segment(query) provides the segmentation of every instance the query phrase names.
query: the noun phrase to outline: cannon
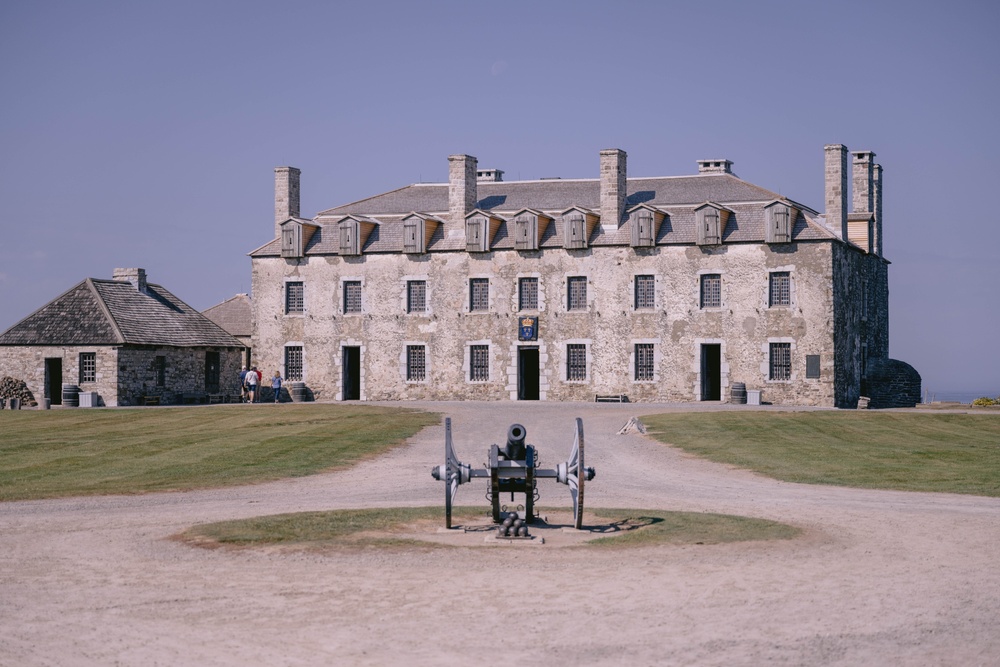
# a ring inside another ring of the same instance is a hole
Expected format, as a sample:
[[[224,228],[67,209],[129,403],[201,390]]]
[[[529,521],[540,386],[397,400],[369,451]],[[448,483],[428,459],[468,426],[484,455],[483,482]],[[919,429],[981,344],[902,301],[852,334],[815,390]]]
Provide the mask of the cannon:
[[[510,492],[512,503],[517,492],[525,495],[523,520],[528,523],[535,521],[534,504],[537,499],[537,479],[551,478],[569,487],[573,508],[575,529],[581,529],[584,503],[584,484],[595,476],[595,470],[584,466],[584,437],[582,420],[577,418],[573,445],[568,460],[552,469],[537,468],[538,457],[534,446],[525,443],[527,432],[523,425],[515,423],[508,428],[506,446],[490,445],[489,460],[482,469],[474,469],[457,458],[452,441],[451,418],[445,418],[445,463],[431,469],[432,477],[445,483],[445,528],[452,528],[452,507],[458,487],[476,478],[488,478],[490,486],[486,496],[492,503],[492,516],[494,523],[501,524],[501,496]]]

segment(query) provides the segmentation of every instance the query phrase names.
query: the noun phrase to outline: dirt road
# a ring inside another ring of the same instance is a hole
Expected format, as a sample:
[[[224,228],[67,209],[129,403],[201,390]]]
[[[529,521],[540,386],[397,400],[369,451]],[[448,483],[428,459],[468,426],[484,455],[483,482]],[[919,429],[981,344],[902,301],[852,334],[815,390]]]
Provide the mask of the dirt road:
[[[730,513],[779,520],[805,529],[797,540],[715,546],[654,547],[625,551],[550,548],[468,548],[343,555],[261,550],[241,552],[193,548],[168,539],[192,524],[275,513],[337,508],[442,504],[444,487],[428,473],[443,457],[443,425],[425,430],[403,448],[346,472],[224,490],[0,504],[0,665],[42,665],[462,665],[502,663],[572,665],[1000,665],[1000,498],[858,490],[782,483],[703,461],[640,436],[616,434],[630,416],[665,411],[662,405],[447,403],[423,405],[452,417],[458,456],[477,465],[512,422],[524,423],[547,468],[568,455],[575,416],[585,420],[587,464],[598,469],[586,495],[588,507],[626,507]],[[569,505],[565,486],[543,485],[541,505]],[[459,504],[486,504],[479,485],[460,489]]]

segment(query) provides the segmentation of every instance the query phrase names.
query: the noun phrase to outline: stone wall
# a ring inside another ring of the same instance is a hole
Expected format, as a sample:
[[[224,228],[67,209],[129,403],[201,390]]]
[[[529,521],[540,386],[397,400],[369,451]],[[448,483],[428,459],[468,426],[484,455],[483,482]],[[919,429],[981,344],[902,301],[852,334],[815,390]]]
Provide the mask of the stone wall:
[[[762,391],[763,401],[780,404],[833,405],[835,401],[834,314],[832,241],[775,245],[735,244],[716,247],[666,246],[638,250],[628,247],[601,247],[578,250],[550,249],[532,252],[494,251],[489,253],[367,254],[359,257],[253,258],[254,347],[257,364],[269,374],[278,368],[285,377],[284,346],[303,347],[303,379],[318,399],[342,399],[342,347],[361,347],[361,399],[517,399],[517,348],[533,344],[539,348],[540,399],[593,401],[596,394],[625,394],[634,401],[695,401],[701,398],[701,344],[721,345],[721,395],[727,399],[733,381]],[[790,381],[769,381],[769,343],[791,342],[792,370]],[[768,272],[790,271],[792,279],[792,305],[768,307]],[[710,309],[699,308],[699,274],[716,272],[722,276],[722,307]],[[407,344],[427,345],[428,381],[408,383],[405,372]],[[566,352],[569,342],[587,346],[588,367],[586,381],[566,380]],[[473,344],[489,345],[489,381],[473,382],[468,379],[468,349]],[[654,381],[634,381],[634,344],[654,343]],[[635,275],[655,275],[655,308],[638,311],[633,307]],[[539,310],[519,312],[517,300],[518,278],[527,276],[539,279]],[[406,281],[427,280],[428,309],[425,313],[406,314]],[[284,281],[303,281],[306,308],[302,314],[284,315]],[[580,275],[587,279],[587,307],[582,311],[567,310],[567,277]],[[489,310],[473,313],[469,307],[469,278],[489,278]],[[363,311],[355,315],[342,312],[344,280],[361,280]],[[520,314],[539,316],[539,339],[534,342],[518,342],[517,325]],[[820,378],[805,378],[805,356],[820,355]]]

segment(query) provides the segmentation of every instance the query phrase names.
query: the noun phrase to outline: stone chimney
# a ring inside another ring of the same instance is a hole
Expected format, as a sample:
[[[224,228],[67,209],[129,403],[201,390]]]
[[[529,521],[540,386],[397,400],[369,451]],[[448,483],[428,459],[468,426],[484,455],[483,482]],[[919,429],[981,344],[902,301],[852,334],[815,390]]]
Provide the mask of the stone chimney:
[[[853,151],[852,183],[852,213],[874,212],[874,162],[875,154],[870,151]]]
[[[721,160],[697,160],[699,174],[733,174],[732,169],[733,161],[723,159]]]
[[[844,240],[848,240],[847,217],[847,193],[848,189],[847,172],[847,147],[841,144],[825,145],[825,190],[826,224]]]
[[[468,155],[460,154],[449,156],[449,219],[456,227],[461,225],[464,233],[464,220],[466,215],[475,209],[477,201],[477,158]]]
[[[297,167],[275,167],[275,238],[280,237],[280,224],[291,217],[300,217],[300,176],[301,172]]]
[[[137,291],[144,293],[147,291],[147,283],[145,270],[141,268],[115,268],[113,274],[113,280],[118,281],[129,281]]]
[[[624,215],[627,193],[627,155],[625,151],[618,149],[605,149],[600,152],[600,217],[602,229],[606,231],[614,231],[618,229]]]

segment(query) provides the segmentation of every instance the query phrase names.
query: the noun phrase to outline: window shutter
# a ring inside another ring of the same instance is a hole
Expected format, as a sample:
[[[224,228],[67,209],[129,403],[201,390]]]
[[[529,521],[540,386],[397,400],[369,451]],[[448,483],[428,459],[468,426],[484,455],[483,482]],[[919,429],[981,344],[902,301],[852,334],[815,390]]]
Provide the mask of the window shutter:
[[[340,230],[340,253],[347,255],[354,255],[359,254],[357,228],[357,224],[354,220],[349,220],[341,223]]]
[[[404,252],[411,253],[423,253],[422,240],[419,226],[421,221],[417,219],[404,220]]]

